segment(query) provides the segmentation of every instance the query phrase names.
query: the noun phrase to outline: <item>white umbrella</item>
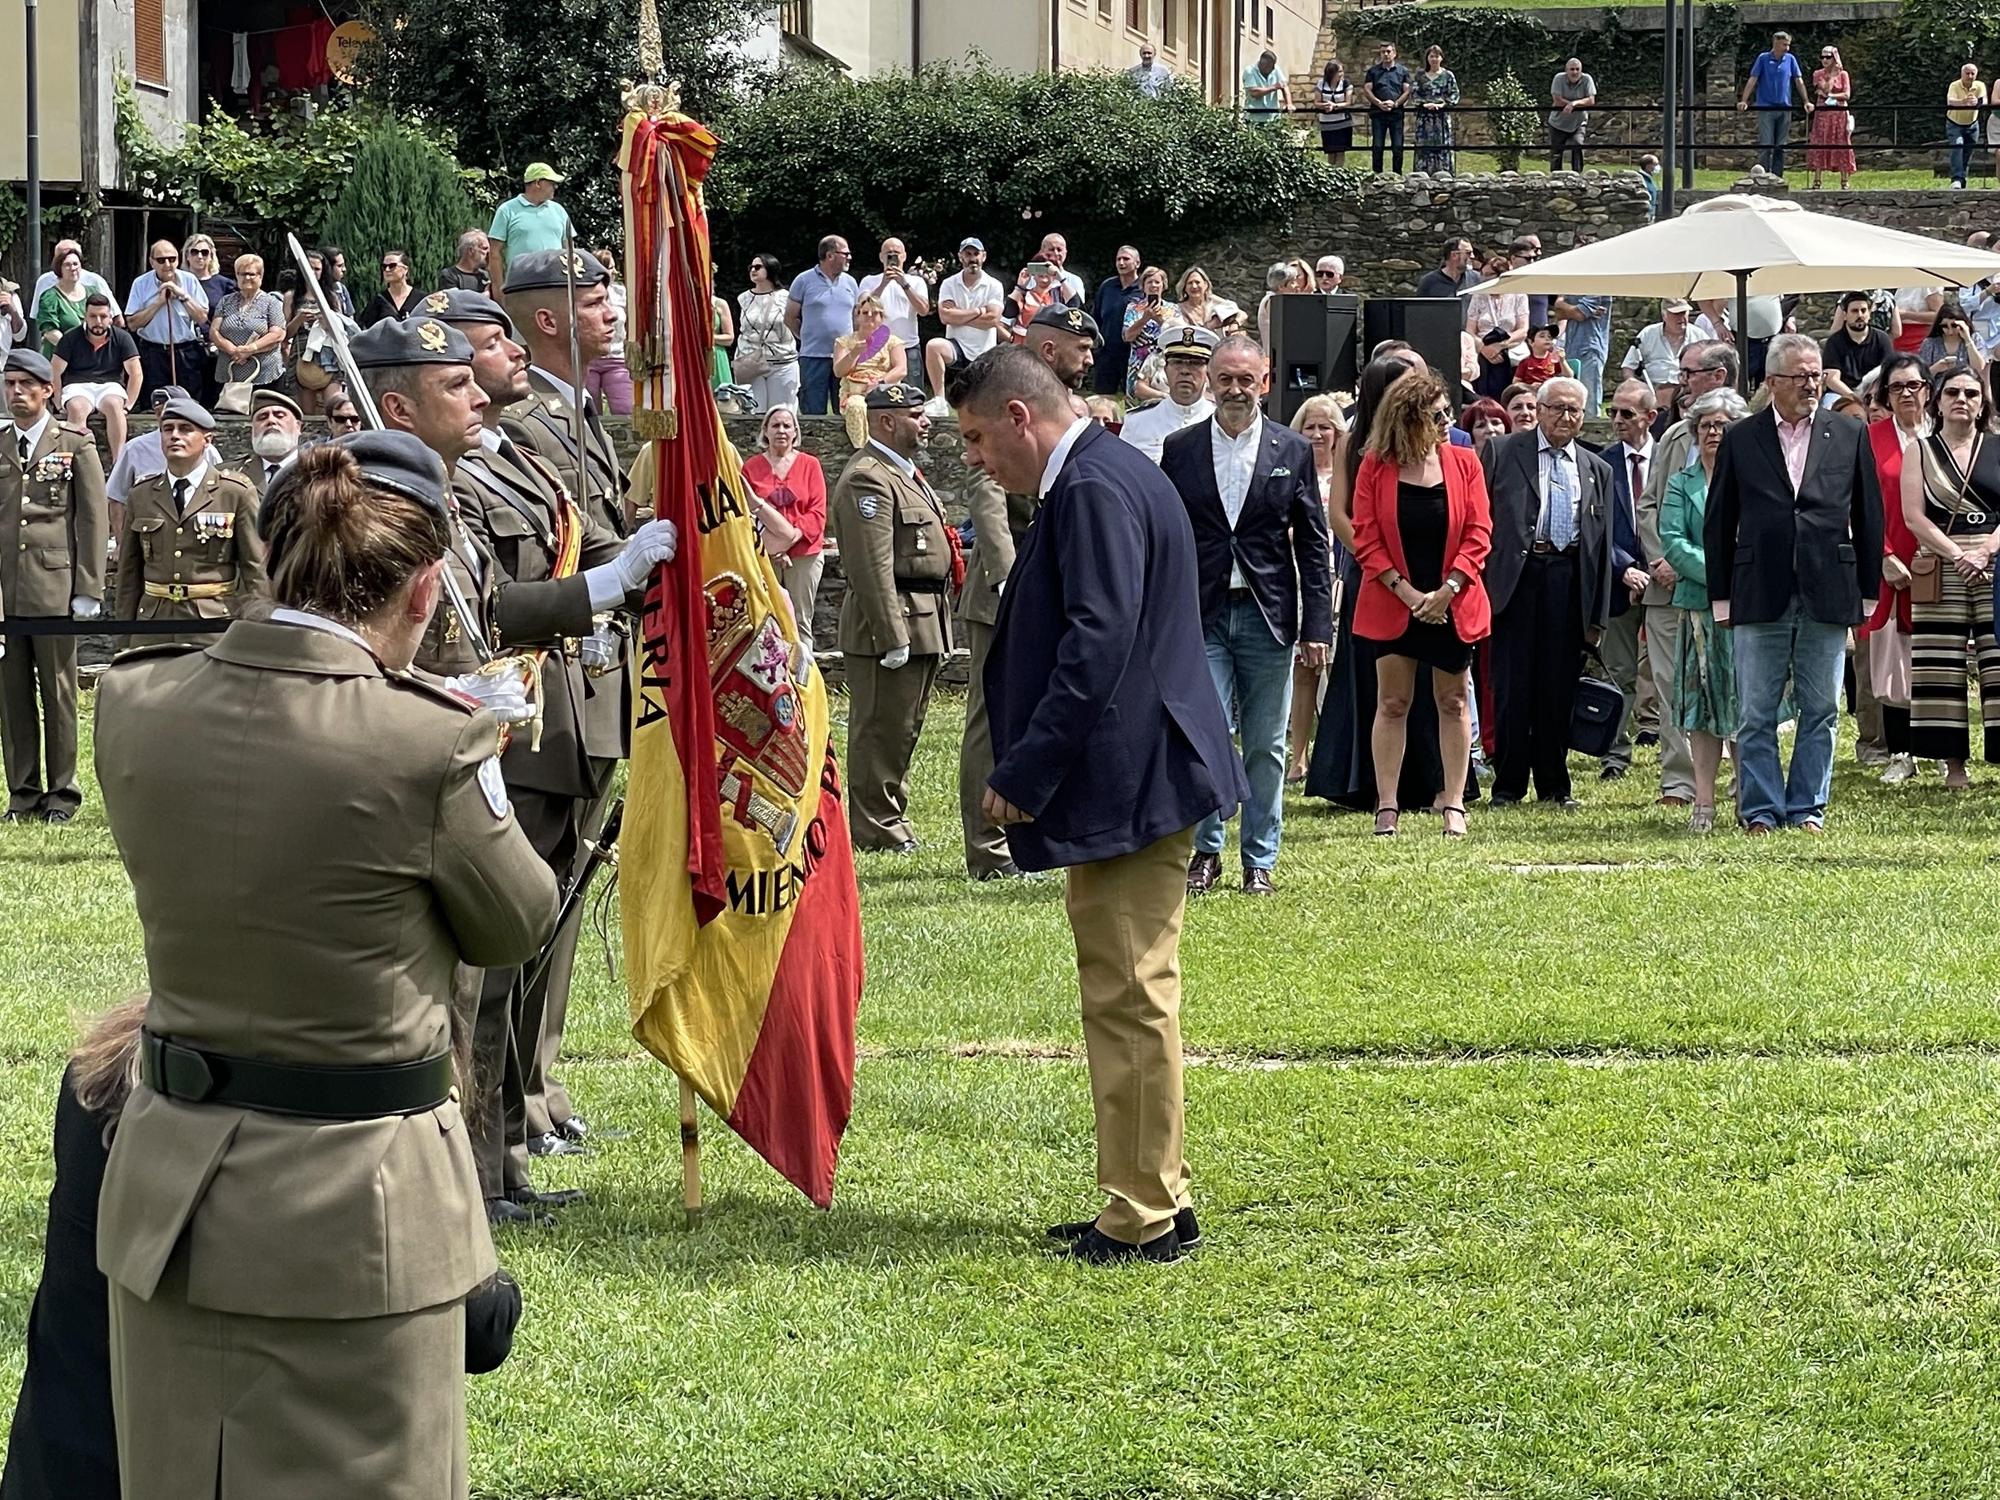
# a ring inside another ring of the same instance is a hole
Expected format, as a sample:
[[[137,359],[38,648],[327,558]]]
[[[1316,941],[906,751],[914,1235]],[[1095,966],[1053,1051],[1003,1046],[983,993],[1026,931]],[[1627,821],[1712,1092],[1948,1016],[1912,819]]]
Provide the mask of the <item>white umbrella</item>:
[[[1541,292],[1562,294],[1681,298],[1693,301],[1735,296],[1738,328],[1747,327],[1748,296],[1836,292],[1854,289],[1962,286],[2000,275],[2000,254],[1804,209],[1794,202],[1747,195],[1724,195],[1692,205],[1677,218],[1662,221],[1507,272],[1459,294]]]

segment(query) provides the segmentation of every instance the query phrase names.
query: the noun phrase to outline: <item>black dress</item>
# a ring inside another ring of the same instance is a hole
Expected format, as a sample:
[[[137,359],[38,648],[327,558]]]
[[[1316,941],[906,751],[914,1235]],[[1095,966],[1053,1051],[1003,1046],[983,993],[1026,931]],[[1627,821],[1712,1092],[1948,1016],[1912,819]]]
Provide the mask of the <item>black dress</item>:
[[[13,1419],[0,1495],[6,1500],[118,1500],[120,1493],[110,1386],[107,1283],[95,1260],[98,1201],[108,1157],[102,1121],[87,1112],[76,1097],[73,1066],[63,1077],[54,1123],[55,1182],[50,1197],[43,1273],[31,1306],[26,1343],[26,1368]]]
[[[1428,594],[1443,585],[1448,527],[1447,497],[1444,485],[1422,486],[1398,482],[1398,526],[1405,556],[1405,577],[1413,588]],[[1470,666],[1472,646],[1460,640],[1450,620],[1436,624],[1423,623],[1413,618],[1401,637],[1378,648],[1380,654],[1402,656],[1445,673],[1463,672]]]

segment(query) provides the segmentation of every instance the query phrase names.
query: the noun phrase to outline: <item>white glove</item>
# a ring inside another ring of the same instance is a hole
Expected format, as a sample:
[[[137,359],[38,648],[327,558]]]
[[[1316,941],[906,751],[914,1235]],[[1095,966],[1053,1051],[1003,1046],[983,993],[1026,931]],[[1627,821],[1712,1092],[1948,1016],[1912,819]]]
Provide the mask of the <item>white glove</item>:
[[[887,670],[897,670],[905,666],[910,661],[911,653],[908,644],[893,649],[881,658],[881,667]]]
[[[677,553],[678,535],[676,524],[670,520],[650,520],[641,525],[627,541],[624,551],[612,561],[586,571],[593,612],[609,609],[628,594],[645,586],[656,566],[673,560]]]
[[[525,683],[515,674],[468,673],[450,677],[445,685],[452,690],[475,699],[503,723],[517,723],[533,720],[534,710],[528,699]]]
[[[79,620],[95,620],[103,613],[101,601],[83,596],[75,596],[72,600],[72,617]]]

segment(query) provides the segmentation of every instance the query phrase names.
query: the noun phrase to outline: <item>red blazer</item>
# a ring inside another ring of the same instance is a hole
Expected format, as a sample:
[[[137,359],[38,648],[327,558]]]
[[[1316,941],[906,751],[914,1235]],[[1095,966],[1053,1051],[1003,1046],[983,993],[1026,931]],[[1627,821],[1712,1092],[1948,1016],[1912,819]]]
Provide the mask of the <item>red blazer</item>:
[[[1899,431],[1892,417],[1869,425],[1868,433],[1875,459],[1883,500],[1884,556],[1895,556],[1907,566],[1916,553],[1917,542],[1904,517],[1901,502],[1901,479],[1903,455]],[[1903,635],[1912,633],[1911,603],[1909,589],[1895,589],[1884,581],[1875,610],[1868,621],[1856,628],[1857,637],[1865,637],[1889,622],[1893,610],[1896,630]]]
[[[1387,642],[1401,637],[1413,619],[1408,608],[1379,581],[1388,572],[1408,573],[1398,522],[1398,470],[1373,453],[1364,456],[1356,481],[1352,505],[1357,557],[1364,577],[1353,630],[1363,638]],[[1481,575],[1492,543],[1490,506],[1482,468],[1474,450],[1447,446],[1439,449],[1447,500],[1446,573],[1456,570],[1468,579],[1449,616],[1459,638],[1468,643],[1480,641],[1491,633],[1491,608]]]

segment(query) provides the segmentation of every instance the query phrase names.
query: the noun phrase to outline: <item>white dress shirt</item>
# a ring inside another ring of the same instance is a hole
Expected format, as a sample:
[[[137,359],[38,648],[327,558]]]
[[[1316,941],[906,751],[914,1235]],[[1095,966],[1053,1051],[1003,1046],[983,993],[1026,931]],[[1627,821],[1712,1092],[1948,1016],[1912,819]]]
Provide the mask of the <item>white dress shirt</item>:
[[[1643,446],[1635,449],[1628,444],[1620,442],[1618,458],[1626,481],[1631,487],[1630,497],[1635,507],[1650,477],[1656,443],[1649,436]],[[1638,476],[1635,484],[1632,469],[1632,459],[1635,454],[1639,457]]]
[[[372,657],[376,654],[367,641],[347,625],[315,613],[282,606],[271,610],[268,619],[274,623],[282,623],[312,629],[344,639],[359,647]]]
[[[1161,462],[1164,441],[1175,433],[1207,419],[1214,411],[1213,402],[1205,394],[1191,405],[1181,406],[1169,398],[1128,416],[1121,427],[1119,435],[1123,441],[1140,449],[1156,465]]]
[[[1545,434],[1537,430],[1538,470],[1541,504],[1534,535],[1538,539],[1549,539],[1551,535],[1548,512],[1551,474],[1555,463],[1567,459],[1572,505],[1570,533],[1573,544],[1580,541],[1580,525],[1576,514],[1581,502],[1581,473],[1574,442],[1559,448],[1549,442]]]
[[[918,479],[917,470],[914,461],[897,453],[883,444],[878,440],[871,437],[867,446],[879,457],[889,462],[913,482]]]
[[[1087,429],[1093,425],[1091,418],[1076,418],[1053,449],[1042,474],[1039,493],[1045,499],[1058,478],[1075,444]]]
[[[1240,518],[1252,480],[1264,423],[1260,412],[1241,434],[1231,438],[1217,419],[1212,426],[1212,454],[1216,484],[1232,533]],[[1247,588],[1247,581],[1239,565],[1233,562],[1229,587],[1233,590]]]
[[[212,450],[206,450],[194,469],[184,476],[175,476],[170,467],[163,467],[163,473],[167,483],[169,499],[174,499],[174,487],[184,481],[187,485],[185,492],[190,504],[203,483],[211,466]]]

